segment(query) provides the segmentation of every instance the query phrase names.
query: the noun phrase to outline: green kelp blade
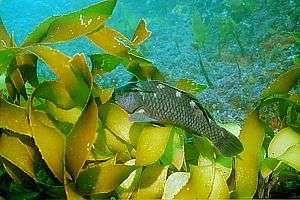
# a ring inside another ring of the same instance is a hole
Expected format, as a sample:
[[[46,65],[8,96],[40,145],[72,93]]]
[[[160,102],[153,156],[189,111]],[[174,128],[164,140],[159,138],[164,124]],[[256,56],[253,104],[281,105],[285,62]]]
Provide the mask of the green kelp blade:
[[[167,176],[168,168],[168,166],[152,165],[148,166],[146,166],[142,173],[140,180],[139,187],[136,194],[135,193],[136,199],[159,199],[162,197]]]
[[[129,134],[130,141],[130,144],[136,149],[139,138],[143,130],[146,126],[150,126],[149,125],[148,123],[135,123],[131,126]]]
[[[5,79],[5,84],[7,93],[9,97],[9,100],[16,104],[20,104],[20,98],[19,98],[20,96],[17,91],[17,90],[14,85],[12,81],[9,76],[6,76]]]
[[[214,147],[210,141],[207,138],[203,137],[194,137],[195,151],[196,149],[198,153],[199,152],[200,155],[198,159],[198,164],[200,164],[199,161],[200,160],[203,158],[208,160],[212,163],[214,163],[216,155],[215,156],[215,151]]]
[[[44,191],[47,196],[52,197],[52,199],[63,199],[65,196],[65,189],[64,185],[50,185],[43,183],[38,182],[40,188]]]
[[[262,162],[261,166],[261,170],[260,171],[263,178],[267,178],[270,174],[278,168],[280,164],[280,161],[274,158],[265,158]]]
[[[174,199],[207,199],[209,196],[213,188],[214,178],[215,169],[211,162],[207,162],[211,164],[204,166],[198,166],[190,165],[190,178],[187,184],[176,194]]]
[[[49,118],[46,113],[35,111],[31,106],[31,102],[29,102],[29,118],[33,136],[35,143],[39,150],[41,154],[43,159],[49,168],[56,178],[62,182],[64,181],[64,174],[65,152],[65,136],[57,129],[53,123]]]
[[[108,147],[105,136],[104,128],[102,122],[101,123],[99,119],[97,133],[97,137],[92,149],[91,153],[90,158],[94,160],[106,160],[113,157],[112,151],[111,153]]]
[[[103,135],[104,137],[103,139],[106,145],[110,152],[114,154],[118,154],[118,159],[122,160],[123,162],[128,160],[131,158],[130,153],[126,144],[124,141],[112,133],[112,132],[105,128],[103,131]]]
[[[83,55],[79,54],[74,56],[74,58],[71,58],[62,53],[58,51],[45,46],[38,45],[34,46],[30,46],[25,48],[24,50],[34,54],[40,59],[44,61],[55,74],[59,80],[57,81],[62,81],[65,85],[67,90],[75,103],[83,107],[88,99],[90,88],[90,80],[85,79],[88,79],[85,67],[87,68],[86,64],[82,64]],[[89,81],[89,83],[85,82]]]
[[[0,75],[6,72],[6,86],[9,94],[15,101],[15,95],[20,94],[24,97],[25,101],[27,98],[25,83],[28,81],[33,87],[37,87],[38,81],[36,71],[36,62],[37,58],[33,55],[21,49],[17,48],[7,48],[3,50],[0,50]]]
[[[107,104],[100,105],[99,109],[100,115],[100,117],[105,126],[117,136],[123,140],[127,142],[131,141],[130,140],[129,137],[130,127],[131,127],[133,123],[129,121],[128,114],[126,111],[119,106],[115,104],[109,103],[105,103]]]
[[[235,189],[233,193],[231,193],[231,198],[252,198],[256,192],[258,181],[258,173],[260,169],[260,162],[259,155],[262,145],[264,138],[265,131],[263,126],[259,120],[257,111],[252,111],[247,117],[242,128],[242,130],[239,137],[244,147],[244,151],[239,155],[239,158],[235,159],[235,176],[236,184]]]
[[[192,29],[194,37],[197,43],[202,44],[206,42],[209,39],[210,35],[210,27],[206,24],[205,24],[203,19],[199,11],[194,11],[192,17]]]
[[[132,38],[131,42],[133,46],[138,46],[143,43],[151,36],[151,31],[148,30],[147,25],[145,19],[141,19],[138,24],[134,34]]]
[[[175,127],[173,127],[169,137],[169,140],[166,148],[164,153],[161,158],[161,161],[166,165],[174,164],[173,165],[177,168],[175,169],[180,170],[183,164],[184,160],[184,141],[185,137],[184,132],[183,130]]]
[[[175,195],[179,193],[179,192],[188,182],[190,178],[190,173],[188,172],[176,172],[174,173],[173,173],[169,176],[168,177],[164,187],[164,192],[162,198],[163,199],[169,200],[174,199]]]
[[[49,68],[53,71],[59,80],[65,81],[69,80],[67,78],[71,72],[69,68],[69,63],[71,58],[59,51],[46,46],[38,45],[34,45],[36,46],[30,46],[22,48],[19,49],[26,52],[26,51],[35,55],[40,59],[47,64]]]
[[[31,186],[34,185],[34,179],[31,179],[33,178],[29,176],[19,168],[12,163],[6,160],[7,159],[2,159],[2,163],[5,171],[12,179],[12,180],[18,184],[22,184]]]
[[[90,92],[93,86],[93,78],[91,73],[86,62],[86,60],[84,54],[82,53],[78,54],[78,53],[74,55],[70,62],[72,71],[75,73],[78,82],[79,80],[82,85],[87,85],[89,89]]]
[[[40,24],[32,33],[28,34],[23,43],[21,46],[26,46],[33,45],[37,43],[41,42],[46,35],[50,25],[59,17],[57,16],[54,16],[50,17],[45,21]]]
[[[107,193],[112,191],[118,187],[129,175],[132,171],[136,169],[136,167],[134,166],[130,166],[122,164],[113,164],[109,163],[112,161],[108,161],[107,160],[108,164],[100,164],[89,167],[81,171],[76,181],[76,189],[82,194],[88,194]]]
[[[57,106],[53,103],[49,101],[46,101],[45,104],[47,111],[48,115],[49,114],[57,120],[61,122],[66,122],[72,124],[74,124],[77,120],[81,113],[81,108],[77,107],[72,108],[67,110],[61,108]]]
[[[300,144],[300,134],[294,131],[292,128],[288,127],[281,130],[277,133],[275,135],[271,141],[268,148],[268,156],[272,158],[276,158],[278,157],[287,151],[287,149],[297,144]]]
[[[65,187],[65,191],[66,199],[69,200],[85,200],[85,198],[84,198],[78,194],[77,195],[75,187],[70,183],[66,183],[64,189]]]
[[[34,90],[34,96],[40,98],[46,99],[46,100],[50,101],[59,107],[63,109],[70,109],[74,107],[75,105],[75,103],[66,89],[65,85],[63,82],[55,81],[46,81],[42,83]]]
[[[8,68],[7,73],[11,82],[16,90],[18,94],[22,95],[22,96],[26,101],[27,99],[27,95],[25,87],[25,82],[22,76],[20,69],[14,65],[12,65]]]
[[[137,144],[136,155],[136,165],[138,166],[149,165],[154,163],[158,160],[160,159],[164,152],[168,143],[170,133],[172,128],[170,127],[156,127],[150,126],[144,128],[140,136]]]
[[[109,27],[103,27],[97,31],[92,33],[87,36],[89,40],[91,40],[97,46],[104,50],[105,52],[115,56],[126,57],[128,56],[128,52],[131,48],[127,45],[131,43],[130,42],[129,39],[119,32]]]
[[[50,17],[43,22],[31,33],[27,37],[22,45],[23,46],[28,46],[37,43],[53,43],[62,42],[83,36],[96,30],[103,25],[106,20],[110,17],[113,11],[116,4],[116,0],[107,0],[92,5],[90,6],[66,15]]]
[[[3,93],[3,89],[4,91],[6,87],[5,86],[5,75],[0,75],[0,92]]]
[[[1,134],[3,135],[0,138],[0,156],[10,162],[15,166],[24,172],[32,178],[36,180],[36,178],[34,168],[33,158],[31,154],[25,144],[22,143],[17,137],[9,136],[5,134]]]
[[[55,60],[55,55],[58,58],[64,58],[65,60],[61,67],[62,69],[57,69],[55,73],[60,73],[64,66],[64,69],[70,74],[60,74],[60,81],[46,81],[38,86],[34,92],[34,96],[46,99],[50,101],[59,107],[63,109],[70,109],[74,107],[79,103],[81,106],[86,104],[86,98],[88,97],[91,86],[92,88],[91,76],[85,63],[84,57],[79,54],[75,55],[73,59],[71,59],[69,63],[67,58],[58,52],[56,52],[52,58]],[[79,98],[73,98],[76,93],[76,97],[77,96],[82,96]],[[49,54],[51,51],[51,49],[47,49]],[[49,64],[53,64],[51,60]],[[79,93],[82,95],[77,95]]]
[[[287,72],[278,77],[275,81],[272,82],[269,86],[263,93],[261,96],[262,99],[271,95],[278,93],[287,93],[294,85],[300,78],[300,65],[296,65],[296,66]]]
[[[32,96],[32,98],[36,98],[45,99],[45,108],[47,109],[47,113],[51,115],[57,120],[59,120],[62,122],[75,123],[79,116],[81,111],[80,108],[76,107],[76,102],[74,102],[63,82],[57,81],[46,81],[42,83],[33,91]]]
[[[265,171],[269,168],[271,169],[267,171],[274,170],[279,166],[275,164],[279,162],[277,161],[282,161],[287,164],[299,171],[300,169],[300,163],[298,157],[300,153],[300,135],[291,128],[289,127],[288,127],[281,130],[277,133],[275,135],[271,141],[269,145],[268,152],[269,159],[274,159],[275,161],[271,163],[267,163],[265,164],[269,164],[264,166]],[[267,169],[267,166],[271,166],[269,167]]]
[[[38,81],[36,68],[37,66],[37,57],[31,54],[26,54],[26,52],[20,52],[23,50],[19,49],[19,53],[17,52],[17,48],[14,48],[13,51],[16,51],[10,55],[15,57],[12,59],[10,64],[7,69],[7,78],[9,78],[11,83],[12,83],[18,94],[22,95],[25,100],[27,100],[27,93],[26,89],[25,84],[27,81],[34,87],[38,86]]]
[[[300,94],[293,94],[289,96],[289,100],[290,100],[294,103],[300,106]]]
[[[232,157],[224,157],[223,155],[219,154],[218,156],[217,154],[216,162],[216,166],[215,166],[218,171],[221,173],[226,181],[230,176],[232,171],[233,159]]]
[[[300,171],[300,161],[299,157],[300,153],[300,145],[299,143],[287,149],[285,153],[284,153],[278,157],[278,160],[280,160],[294,168],[298,171]]]
[[[138,168],[132,172],[131,173],[127,179],[123,181],[120,185],[116,190],[120,199],[131,199],[131,197],[135,190],[137,190],[138,186],[139,185],[142,172],[142,167],[141,167],[139,168]]]
[[[38,59],[35,55],[22,53],[23,54],[17,54],[16,57],[16,64],[19,69],[20,69],[22,76],[22,78],[24,79],[24,83],[28,81],[33,87],[37,87],[39,83],[37,75],[37,59]]]
[[[96,135],[98,119],[98,111],[97,106],[93,97],[91,96],[90,100],[82,112],[82,113],[78,120],[75,124],[71,132],[67,137],[66,146],[66,167],[67,169],[74,179],[76,179],[79,173],[85,162],[88,158],[89,153],[92,147],[92,146],[96,139]]]
[[[217,169],[215,171],[214,178],[213,187],[211,192],[209,196],[209,199],[215,200],[216,199],[228,199],[230,198],[229,191],[226,181],[225,177],[223,176],[222,172]]]
[[[3,48],[11,47],[15,44],[14,43],[10,35],[7,31],[1,18],[0,16],[0,49]]]
[[[100,76],[106,73],[110,72],[120,65],[126,66],[128,65],[128,61],[126,59],[116,56],[108,54],[91,54],[93,55],[89,55],[89,57],[92,63],[92,74],[95,75],[100,75]]]
[[[109,27],[105,27],[93,33],[88,35],[88,39],[92,41],[95,45],[104,50],[105,53],[110,54],[114,56],[120,57],[126,61],[124,62],[128,62],[127,66],[127,70],[135,75],[140,79],[144,80],[145,79],[151,79],[162,80],[164,79],[162,75],[156,67],[149,61],[144,58],[132,48],[132,45],[129,39],[119,32]]]
[[[8,48],[4,49],[0,49],[0,75],[4,74],[6,72],[9,65],[12,61],[15,56],[16,50],[11,48]]]
[[[203,84],[196,83],[195,81],[188,79],[180,79],[175,82],[175,87],[179,89],[192,94],[197,94],[195,93],[201,92],[207,88],[207,86]]]
[[[153,64],[153,63],[146,59],[136,55],[129,53],[129,60],[131,61],[129,65],[127,66],[127,70],[136,76],[136,78],[140,79],[141,80],[146,80],[148,79],[164,81],[164,77],[158,69]]]
[[[114,90],[114,88],[103,88],[95,83],[94,82],[93,89],[93,96],[96,98],[100,98],[101,104],[104,104],[108,102],[112,97]]]
[[[31,128],[28,122],[27,113],[26,115],[26,110],[23,108],[7,102],[0,95],[0,114],[1,112],[0,119],[0,128],[2,128],[10,130],[20,134],[30,136],[31,138]]]

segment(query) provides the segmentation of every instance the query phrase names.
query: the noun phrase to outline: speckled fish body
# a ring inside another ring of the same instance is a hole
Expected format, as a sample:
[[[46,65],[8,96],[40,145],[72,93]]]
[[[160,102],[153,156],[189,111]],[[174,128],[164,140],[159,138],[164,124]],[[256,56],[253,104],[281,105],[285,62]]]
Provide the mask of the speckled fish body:
[[[197,135],[204,136],[211,140],[224,156],[232,156],[236,155],[242,151],[243,147],[240,141],[233,135],[221,127],[217,125],[215,121],[211,118],[209,114],[194,97],[187,93],[177,89],[159,81],[141,81],[139,82],[131,83],[117,90],[114,96],[116,102],[124,109],[131,114],[131,119],[134,121],[151,121],[160,124],[170,124],[178,126]]]

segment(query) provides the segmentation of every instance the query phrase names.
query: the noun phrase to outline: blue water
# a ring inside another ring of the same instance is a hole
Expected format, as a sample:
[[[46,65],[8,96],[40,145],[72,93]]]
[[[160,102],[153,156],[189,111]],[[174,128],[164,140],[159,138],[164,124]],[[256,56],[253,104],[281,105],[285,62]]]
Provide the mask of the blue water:
[[[240,23],[237,32],[241,35],[243,44],[247,53],[247,58],[252,61],[238,69],[236,62],[216,59],[217,43],[216,30],[203,49],[202,58],[211,80],[214,84],[214,88],[209,88],[204,92],[197,95],[203,104],[219,119],[223,121],[241,121],[256,100],[263,89],[268,84],[282,72],[291,67],[294,57],[293,48],[281,49],[276,54],[276,60],[272,60],[271,56],[264,60],[260,56],[259,51],[262,47],[262,42],[275,30],[287,30],[294,26],[299,30],[299,24],[293,24],[289,12],[296,12],[293,7],[296,1],[285,2],[289,7],[277,7],[275,12],[269,12],[261,8],[252,16]],[[219,3],[224,1],[174,0],[169,1],[163,0],[119,0],[112,17],[108,24],[123,33],[128,37],[131,37],[137,23],[142,16],[147,20],[152,34],[151,38],[140,48],[146,57],[153,61],[166,77],[169,82],[181,78],[189,78],[201,83],[206,84],[203,74],[199,68],[199,59],[196,51],[192,48],[193,34],[191,26],[192,11],[199,8],[204,19],[209,20],[213,16],[212,12],[218,9]],[[80,9],[99,0],[0,0],[0,15],[9,32],[13,34],[17,44],[21,43],[27,35],[41,22],[50,16],[62,14]],[[83,38],[53,46],[70,56],[81,51],[87,54],[97,53],[101,51]],[[115,72],[103,78],[96,78],[99,83],[110,85],[122,85],[132,77],[123,68],[118,68]],[[237,44],[230,40],[226,51],[230,53],[238,51]],[[44,65],[40,63],[38,72],[50,77],[51,73],[45,69]],[[229,15],[221,9],[218,15]]]

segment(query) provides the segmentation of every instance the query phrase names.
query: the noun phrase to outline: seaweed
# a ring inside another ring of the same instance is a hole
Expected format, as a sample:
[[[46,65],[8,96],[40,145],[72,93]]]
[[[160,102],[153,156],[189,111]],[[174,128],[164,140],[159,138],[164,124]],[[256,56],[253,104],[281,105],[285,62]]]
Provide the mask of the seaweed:
[[[198,11],[194,11],[193,13],[192,20],[192,28],[194,35],[194,39],[196,40],[192,43],[192,47],[196,50],[199,62],[199,66],[207,82],[210,87],[213,87],[213,84],[210,79],[206,70],[206,68],[203,62],[202,56],[202,52],[204,44],[208,41],[211,36],[210,29],[209,31],[209,26],[204,23],[202,18],[199,12]]]
[[[298,187],[300,165],[298,157],[300,150],[299,95],[294,88],[299,86],[300,72],[299,61],[295,62],[295,67],[279,77],[267,88],[245,120],[242,128],[234,124],[222,125],[228,130],[239,137],[244,146],[244,151],[236,157],[224,157],[216,150],[208,139],[197,137],[177,127],[168,125],[162,127],[149,123],[131,123],[128,114],[112,100],[113,88],[103,88],[94,81],[95,76],[101,76],[114,70],[116,66],[122,65],[138,80],[156,79],[164,80],[164,76],[140,51],[140,46],[151,36],[144,18],[139,21],[131,40],[115,29],[107,26],[105,22],[110,18],[116,4],[116,0],[106,0],[66,15],[52,17],[44,21],[28,36],[20,47],[16,46],[11,35],[6,31],[4,24],[0,23],[0,67],[1,82],[0,111],[0,196],[9,199],[47,199],[51,198],[82,199],[134,198],[139,199],[161,198],[166,199],[189,199],[210,198],[214,199],[237,198],[273,198],[283,187],[296,192]],[[87,56],[92,60],[92,70],[89,69],[85,54],[79,53],[70,57],[55,49],[51,48],[50,44],[69,41],[79,37],[85,37],[98,46],[105,53]],[[39,80],[36,71],[37,60],[43,60],[56,76],[55,80]],[[174,85],[190,93],[195,93],[203,90],[205,86],[185,79],[177,81]],[[276,127],[265,113],[277,118]],[[206,36],[199,35],[198,42],[204,43]]]

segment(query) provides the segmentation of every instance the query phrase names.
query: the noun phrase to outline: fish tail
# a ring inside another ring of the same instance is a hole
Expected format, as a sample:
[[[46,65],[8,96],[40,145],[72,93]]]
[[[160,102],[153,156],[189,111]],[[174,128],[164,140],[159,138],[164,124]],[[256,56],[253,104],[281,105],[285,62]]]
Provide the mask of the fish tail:
[[[234,135],[229,132],[225,129],[215,124],[215,125],[214,129],[213,127],[214,135],[217,135],[212,141],[217,149],[221,152],[224,156],[229,157],[235,156],[242,152],[244,149],[242,144],[238,138]]]

